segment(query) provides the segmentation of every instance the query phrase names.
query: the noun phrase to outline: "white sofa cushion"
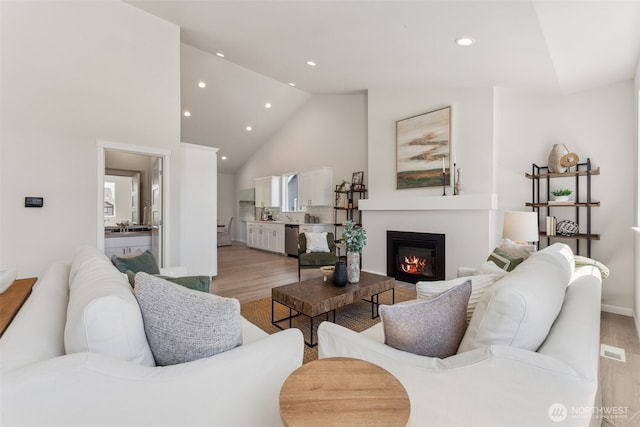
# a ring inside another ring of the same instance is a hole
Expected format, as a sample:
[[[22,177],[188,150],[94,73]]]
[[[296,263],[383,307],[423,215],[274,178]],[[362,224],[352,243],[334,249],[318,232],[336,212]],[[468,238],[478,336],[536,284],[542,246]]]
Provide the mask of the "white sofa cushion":
[[[51,265],[42,278],[39,279],[31,294],[13,320],[0,339],[0,370],[4,372],[44,360],[57,357],[65,354],[63,342],[65,320],[69,297],[68,281],[70,265],[58,262]]]
[[[480,299],[459,349],[459,353],[490,345],[506,345],[536,351],[544,341],[562,306],[566,287],[572,275],[573,266],[569,259],[573,255],[567,245],[557,243],[531,256],[516,269],[506,276]]]
[[[385,336],[385,344],[400,350],[424,356],[444,358],[454,355],[467,327],[465,312],[471,291],[471,281],[467,280],[431,299],[419,299],[393,305],[381,305],[380,310]]]
[[[472,289],[470,297],[467,306],[466,317],[467,315],[467,322],[469,322],[480,298],[504,275],[500,274],[485,274],[440,281],[420,281],[416,283],[416,290],[418,299],[431,299],[444,292],[469,280],[471,281]],[[503,269],[502,272],[506,273]]]
[[[72,263],[69,287],[69,304],[67,310],[67,320],[64,333],[64,345],[67,354],[86,351],[99,353],[146,366],[155,366],[154,360],[146,338],[142,318],[138,304],[127,281],[97,248],[85,247],[78,254]]]
[[[137,299],[142,313],[146,335],[157,365],[162,366],[184,363],[218,354],[231,349],[242,344],[242,326],[239,300],[232,298],[227,298],[186,288],[158,277],[141,272],[135,275],[135,287],[133,292]]]
[[[524,243],[517,243],[508,238],[504,238],[500,245],[500,249],[504,252],[510,256],[515,257],[522,258],[525,260],[534,253],[536,252],[536,245],[532,244]]]

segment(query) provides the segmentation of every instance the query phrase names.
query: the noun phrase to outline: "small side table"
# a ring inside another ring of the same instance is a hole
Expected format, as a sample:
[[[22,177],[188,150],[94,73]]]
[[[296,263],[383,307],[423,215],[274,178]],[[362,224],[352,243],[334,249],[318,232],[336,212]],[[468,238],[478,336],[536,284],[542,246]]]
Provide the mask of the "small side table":
[[[27,278],[25,279],[16,279],[0,296],[0,337],[2,335],[31,293],[33,287],[37,280],[37,278]]]
[[[288,377],[281,388],[279,400],[281,416],[287,427],[306,426],[336,426],[357,425],[395,427],[405,427],[410,416],[410,401],[405,389],[402,385],[392,374],[375,364],[357,359],[339,357],[322,359],[308,363],[299,368]]]

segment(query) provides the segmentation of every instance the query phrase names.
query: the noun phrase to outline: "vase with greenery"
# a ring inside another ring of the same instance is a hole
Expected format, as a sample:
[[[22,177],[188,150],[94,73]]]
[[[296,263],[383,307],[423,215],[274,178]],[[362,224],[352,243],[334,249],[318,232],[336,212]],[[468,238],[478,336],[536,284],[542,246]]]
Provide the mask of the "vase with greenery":
[[[366,245],[366,232],[363,228],[352,221],[351,221],[344,224],[344,229],[342,233],[342,241],[345,245],[347,250],[347,271],[348,281],[351,283],[358,283],[360,276],[360,255],[364,246]]]
[[[553,190],[552,193],[553,196],[555,201],[567,201],[569,200],[569,196],[572,192],[572,190],[568,189],[564,188],[566,189],[561,189]]]

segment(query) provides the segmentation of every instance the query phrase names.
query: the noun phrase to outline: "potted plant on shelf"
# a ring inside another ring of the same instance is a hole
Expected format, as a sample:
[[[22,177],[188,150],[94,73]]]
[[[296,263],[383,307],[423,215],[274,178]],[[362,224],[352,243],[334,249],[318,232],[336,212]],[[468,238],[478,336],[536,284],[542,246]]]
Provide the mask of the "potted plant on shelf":
[[[347,251],[347,278],[350,283],[358,283],[360,276],[360,255],[366,243],[366,232],[363,228],[352,221],[351,221],[344,224],[344,229],[342,233],[342,240],[346,247]]]
[[[572,192],[571,190],[567,189],[559,189],[552,191],[553,199],[555,201],[564,202],[569,201],[569,197]]]

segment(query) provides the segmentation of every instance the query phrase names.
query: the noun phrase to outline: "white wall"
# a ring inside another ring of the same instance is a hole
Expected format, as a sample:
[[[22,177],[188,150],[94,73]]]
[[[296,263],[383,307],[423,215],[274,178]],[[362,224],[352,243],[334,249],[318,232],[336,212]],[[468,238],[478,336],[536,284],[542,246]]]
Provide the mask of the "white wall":
[[[180,242],[180,253],[181,265],[185,266],[190,274],[216,276],[217,270],[217,148],[185,143],[181,143],[180,157],[181,165],[181,187],[179,193],[181,211]]]
[[[524,173],[531,170],[531,162],[546,166],[549,152],[554,143],[564,143],[584,161],[589,156],[593,166],[601,168],[601,174],[592,178],[592,199],[601,201],[601,207],[592,208],[592,232],[601,234],[601,241],[593,241],[591,256],[607,265],[611,271],[610,277],[604,281],[602,302],[605,309],[630,314],[632,305],[633,249],[633,235],[630,228],[634,223],[635,205],[633,191],[636,179],[635,168],[635,105],[633,83],[629,81],[593,90],[565,96],[544,94],[525,93],[502,89],[496,90],[497,121],[500,125],[497,141],[497,182],[500,210],[523,209],[524,203],[531,198],[531,181],[524,178]],[[586,249],[583,243],[581,254],[586,255]],[[575,243],[568,242],[575,251]],[[571,219],[574,213],[567,212]]]
[[[235,188],[253,188],[255,178],[292,172],[310,170],[323,166],[332,166],[334,184],[341,183],[343,179],[350,182],[354,171],[365,171],[365,185],[369,179],[366,167],[367,146],[367,126],[366,95],[362,94],[352,95],[315,95],[277,132],[251,158],[236,174]],[[235,227],[235,235],[238,240],[246,240],[246,224],[238,221]],[[238,205],[237,194],[234,204]]]
[[[396,190],[396,121],[448,106],[452,107],[451,142],[456,152],[457,164],[463,171],[462,177],[465,184],[465,194],[491,194],[494,187],[493,132],[493,90],[489,88],[465,89],[442,89],[391,90],[368,90],[369,131],[368,161],[370,198],[375,203],[393,200],[397,202],[423,200],[428,205],[428,197],[442,197],[442,187]],[[411,211],[393,210],[364,212],[363,224],[368,233],[368,242],[363,252],[363,269],[386,274],[386,230],[446,233],[446,278],[453,278],[459,265],[474,266],[481,263],[495,245],[494,229],[495,225],[495,212],[488,209],[478,210],[431,210]],[[447,188],[448,197],[454,198],[452,188]]]
[[[546,165],[549,151],[554,143],[564,143],[584,159],[590,157],[594,165],[602,168],[602,174],[592,179],[593,197],[601,202],[601,207],[593,208],[592,230],[601,235],[601,240],[593,243],[592,256],[609,266],[612,274],[603,285],[603,304],[606,309],[631,315],[633,287],[633,240],[630,228],[634,223],[635,199],[632,195],[637,177],[635,173],[636,141],[635,95],[632,82],[625,82],[571,95],[522,93],[506,89],[479,88],[475,89],[368,90],[369,131],[368,160],[370,198],[374,201],[428,200],[442,193],[442,188],[395,190],[395,124],[397,120],[452,105],[452,143],[456,150],[458,164],[463,170],[466,195],[496,192],[498,196],[498,211],[407,211],[365,211],[364,224],[370,240],[363,253],[363,267],[369,271],[386,272],[386,229],[442,233],[447,234],[447,277],[452,277],[460,265],[479,265],[501,237],[502,214],[506,210],[529,210],[524,206],[531,196],[531,181],[523,176],[531,170],[531,163]]]
[[[40,276],[54,259],[70,260],[77,247],[83,244],[96,244],[97,216],[97,139],[174,150],[179,147],[180,123],[180,98],[179,27],[120,2],[1,2],[0,27],[2,42],[1,81],[1,180],[0,195],[2,214],[0,225],[2,261],[19,264],[19,277]],[[41,209],[24,209],[23,200],[27,196],[44,196],[46,205]],[[172,218],[179,221],[178,198],[173,197]],[[179,261],[178,247],[170,247],[170,258]],[[172,228],[172,241],[179,242],[178,226]],[[178,180],[171,187],[178,188]]]

